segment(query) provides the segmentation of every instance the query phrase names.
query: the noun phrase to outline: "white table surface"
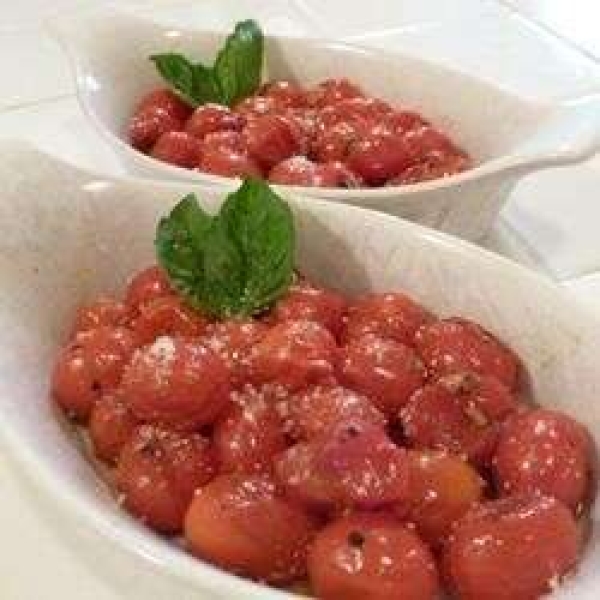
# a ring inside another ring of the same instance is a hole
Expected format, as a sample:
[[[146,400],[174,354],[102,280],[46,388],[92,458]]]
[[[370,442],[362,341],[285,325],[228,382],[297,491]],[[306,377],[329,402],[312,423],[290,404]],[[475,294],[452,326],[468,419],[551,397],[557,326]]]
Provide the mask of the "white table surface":
[[[240,16],[255,15],[272,30],[305,35],[329,35],[421,54],[451,62],[482,76],[496,79],[526,95],[551,99],[571,97],[600,90],[600,68],[592,59],[600,56],[600,32],[597,26],[600,8],[594,0],[454,0],[371,0],[367,3],[313,0],[198,0],[194,2],[131,0],[119,4],[153,11],[155,18],[177,20],[195,18],[206,26],[223,27]],[[24,0],[2,3],[0,25],[0,137],[22,137],[73,162],[108,173],[121,173],[121,168],[78,110],[66,61],[55,43],[44,33],[43,24],[54,13],[108,2],[97,0]],[[515,192],[487,245],[527,262],[560,280],[583,303],[600,314],[600,237],[597,232],[600,215],[600,158],[581,166],[539,174],[524,181]],[[118,589],[97,574],[61,541],[60,532],[44,519],[44,513],[4,457],[0,456],[0,600],[114,600],[127,598],[127,591]]]

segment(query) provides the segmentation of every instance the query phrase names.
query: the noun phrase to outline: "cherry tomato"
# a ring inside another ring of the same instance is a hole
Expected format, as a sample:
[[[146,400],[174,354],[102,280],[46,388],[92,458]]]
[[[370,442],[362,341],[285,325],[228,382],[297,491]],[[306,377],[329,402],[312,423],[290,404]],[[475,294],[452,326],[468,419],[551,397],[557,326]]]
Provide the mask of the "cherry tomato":
[[[159,297],[173,294],[173,291],[169,283],[167,275],[161,267],[155,266],[151,266],[141,271],[134,276],[129,283],[127,288],[125,302],[130,308],[136,310],[143,304]]]
[[[208,134],[216,132],[229,131],[241,131],[245,121],[243,117],[233,112],[228,107],[218,104],[208,103],[198,107],[188,120],[185,126],[185,131],[196,138],[203,139]]]
[[[249,472],[270,470],[273,458],[287,447],[282,420],[275,406],[275,402],[267,390],[249,388],[232,395],[233,403],[217,423],[214,430],[213,438],[220,464],[221,472]]]
[[[214,455],[207,439],[196,433],[186,435],[170,431],[162,430],[150,425],[145,425],[138,428],[122,449],[117,466],[116,475],[117,488],[121,493],[121,500],[126,509],[153,529],[162,533],[173,534],[182,531],[185,514],[196,491],[212,479],[216,471],[216,463]]]
[[[457,372],[470,371],[495,377],[511,389],[515,389],[518,380],[519,360],[511,350],[481,326],[469,320],[458,318],[450,318],[424,325],[415,335],[415,344],[418,352],[432,375],[438,376]]]
[[[406,451],[394,445],[387,437],[383,428],[354,419],[342,422],[323,436],[294,445],[275,460],[275,472],[287,495],[306,506],[317,509],[339,509],[346,507],[373,509],[389,505],[406,506],[409,490],[410,464]]]
[[[129,307],[123,303],[108,297],[101,297],[99,299],[80,307],[77,312],[73,329],[73,334],[91,329],[95,329],[102,326],[129,326],[132,314]]]
[[[282,409],[286,419],[286,429],[295,439],[304,440],[309,440],[326,434],[343,422],[349,420],[354,420],[375,425],[384,428],[386,421],[384,415],[365,397],[351,390],[338,386],[314,386],[292,396],[286,401]]]
[[[364,97],[363,91],[357,86],[346,79],[331,79],[323,82],[318,85],[312,90],[308,92],[307,97],[310,104],[315,107],[322,108],[336,103],[342,100],[354,98]]]
[[[278,108],[301,108],[307,106],[307,99],[306,92],[299,86],[289,81],[277,81],[265,84],[262,88],[260,94],[268,98],[272,98],[275,102]]]
[[[327,329],[312,321],[288,321],[276,325],[270,329],[255,347],[250,366],[250,379],[256,384],[272,383],[289,390],[297,390],[307,386],[332,379],[334,372],[334,364],[337,350],[334,338]]]
[[[342,295],[331,290],[311,284],[305,280],[300,280],[290,287],[286,295],[273,307],[272,319],[277,322],[304,320],[310,320],[318,323],[327,328],[334,336],[338,336],[342,327],[346,308],[346,300]]]
[[[477,471],[458,457],[444,453],[437,452],[409,451],[411,462],[410,510],[409,515],[410,520],[415,523],[422,538],[433,548],[439,547],[449,535],[452,525],[473,506],[481,501],[484,484]]]
[[[190,431],[214,422],[229,401],[230,387],[228,370],[222,360],[213,352],[202,344],[181,338],[172,338],[164,336],[157,339],[152,345],[141,348],[134,355],[124,374],[121,387],[125,402],[135,416],[140,420],[183,431]]]
[[[447,376],[429,384],[416,392],[400,413],[405,435],[411,445],[418,448],[445,450],[462,455],[480,465],[488,465],[495,449],[502,421],[518,408],[518,404],[508,389],[493,377],[479,376],[472,373],[461,373]]]
[[[245,178],[249,177],[262,178],[262,170],[255,160],[248,155],[245,151],[239,151],[222,146],[206,148],[203,151],[202,159],[198,168],[201,171],[224,177],[237,178]]]
[[[378,186],[395,177],[415,162],[414,155],[402,137],[391,135],[372,134],[352,145],[346,163],[350,169],[359,175],[368,185]]]
[[[123,447],[132,437],[139,423],[128,409],[117,391],[105,394],[95,403],[91,413],[89,424],[89,433],[96,456],[109,463],[115,462],[118,458]]]
[[[385,414],[392,418],[396,416],[401,407],[407,403],[412,394],[424,384],[426,377],[425,368],[413,349],[390,339],[383,339],[373,335],[368,335],[351,341],[340,349],[338,372],[338,378],[344,385],[365,395]]]
[[[439,590],[437,570],[431,553],[415,533],[389,516],[373,514],[355,514],[332,522],[317,535],[310,551],[308,561],[309,577],[316,594],[321,600],[435,600]]]
[[[315,527],[313,520],[300,509],[279,496],[274,484],[268,476],[258,475],[230,474],[220,476],[197,492],[187,513],[185,521],[185,536],[190,550],[199,557],[235,573],[279,585],[305,576],[307,548],[313,536]]]
[[[277,164],[286,159],[298,154],[302,154],[302,136],[296,125],[291,119],[278,115],[265,115],[252,120],[246,125],[243,132],[250,155],[261,165],[266,169],[270,169]]]
[[[501,435],[493,462],[500,490],[504,494],[508,495],[532,492],[557,498],[573,509],[579,508],[587,493],[590,482],[592,451],[591,437],[584,427],[568,416],[559,412],[547,409],[537,409],[516,416],[507,422]]]
[[[275,98],[262,96],[251,96],[239,102],[234,108],[234,112],[245,118],[248,122],[265,115],[275,113],[278,107]]]
[[[168,113],[181,122],[185,122],[189,118],[193,111],[191,107],[172,91],[166,88],[159,88],[149,93],[143,97],[137,107],[135,112],[142,112],[153,109],[160,109]]]
[[[51,387],[53,396],[61,408],[71,416],[81,420],[87,420],[95,403],[104,392],[114,389],[120,382],[124,368],[133,354],[136,344],[133,334],[127,329],[120,327],[103,326],[78,333],[59,354],[52,375]]]
[[[453,153],[445,153],[438,152],[427,155],[421,162],[409,167],[397,176],[388,181],[388,185],[405,185],[447,177],[464,171],[470,167],[470,161],[465,155]]]
[[[322,128],[326,129],[339,123],[353,123],[360,126],[360,125],[372,127],[383,120],[385,116],[393,111],[387,103],[375,98],[356,97],[341,100],[333,105],[325,107],[320,113],[319,120]]]
[[[128,128],[128,136],[132,146],[137,149],[143,152],[149,152],[152,148],[162,136],[170,132],[182,131],[183,126],[183,122],[176,118],[171,114],[161,108],[152,108],[140,112],[134,115],[131,119]]]
[[[401,110],[395,110],[385,115],[383,122],[384,126],[393,133],[403,134],[409,131],[418,130],[430,124],[421,116],[417,112]]]
[[[569,510],[555,499],[531,495],[524,495],[485,503],[473,509],[456,524],[445,553],[445,564],[454,592],[463,600],[533,600],[554,589],[576,563],[578,552],[577,527]]]
[[[163,162],[186,168],[194,168],[200,163],[201,159],[202,148],[198,139],[183,131],[171,131],[161,135],[152,149],[151,156]]]
[[[359,186],[359,178],[340,162],[332,162],[324,164],[317,164],[302,156],[295,156],[278,163],[270,172],[268,178],[271,183],[282,185],[289,185],[311,187],[326,187],[331,188],[342,187],[351,188]]]
[[[203,343],[220,356],[229,369],[232,386],[236,388],[243,386],[248,381],[254,348],[264,336],[267,330],[265,325],[257,321],[229,320],[209,325],[203,338]]]
[[[242,135],[239,131],[227,130],[207,134],[203,139],[202,144],[203,152],[220,151],[227,151],[227,150],[242,154],[247,153],[244,137]]]
[[[383,338],[389,338],[409,346],[413,345],[416,331],[423,325],[433,320],[432,314],[405,294],[398,292],[396,293],[375,293],[366,295],[353,302],[349,306],[345,329],[342,336],[345,341],[349,341],[362,337],[367,334],[373,334]]]
[[[185,305],[179,296],[169,295],[159,297],[142,304],[139,309],[139,314],[133,323],[133,329],[140,344],[147,344],[152,342],[160,336],[169,336],[198,337],[205,331],[209,320],[199,312]]]

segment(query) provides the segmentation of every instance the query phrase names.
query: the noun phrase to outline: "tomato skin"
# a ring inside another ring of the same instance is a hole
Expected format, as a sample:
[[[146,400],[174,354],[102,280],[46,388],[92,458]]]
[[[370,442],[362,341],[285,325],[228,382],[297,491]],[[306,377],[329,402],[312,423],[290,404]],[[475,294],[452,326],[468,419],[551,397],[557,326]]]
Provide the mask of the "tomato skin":
[[[390,339],[381,339],[371,334],[363,337],[353,340],[339,350],[338,378],[342,384],[361,393],[370,399],[378,409],[391,418],[395,417],[400,409],[408,402],[410,397],[425,383],[426,371],[416,353],[410,347]]]
[[[220,152],[229,150],[237,153],[244,154],[248,152],[245,144],[245,140],[239,131],[230,130],[226,130],[207,134],[202,141],[202,146],[203,152],[220,151]]]
[[[345,342],[362,337],[368,334],[374,334],[382,338],[388,338],[413,347],[416,332],[422,326],[433,321],[434,317],[427,309],[413,300],[407,295],[400,292],[394,293],[372,293],[363,296],[350,303],[345,326],[342,337]]]
[[[399,509],[406,504],[409,493],[410,464],[405,450],[397,447],[389,440],[381,427],[354,419],[341,422],[326,434],[310,441],[297,444],[280,455],[275,462],[275,473],[287,496],[309,508],[321,511],[334,511],[346,508],[363,508],[369,510],[393,505]]]
[[[241,115],[248,123],[259,117],[277,112],[277,103],[274,97],[259,96],[251,96],[241,101],[235,105],[234,110],[235,113]]]
[[[170,132],[182,131],[183,126],[183,122],[161,108],[150,108],[134,115],[131,119],[128,126],[128,137],[132,146],[138,150],[148,153],[162,136]]]
[[[139,309],[139,314],[133,322],[133,330],[140,344],[144,345],[152,342],[160,336],[178,336],[196,338],[203,334],[208,324],[208,319],[199,312],[185,305],[179,296],[170,295],[159,297],[142,304]]]
[[[465,171],[471,166],[470,160],[463,154],[456,153],[436,152],[431,152],[418,163],[406,169],[398,175],[387,182],[388,185],[406,185],[443,178]]]
[[[160,297],[167,295],[172,295],[174,292],[170,285],[166,272],[161,267],[155,266],[151,266],[134,275],[127,286],[125,298],[125,302],[128,307],[134,311],[137,311],[141,305],[154,299]]]
[[[206,484],[214,477],[216,470],[216,462],[214,453],[205,437],[195,433],[186,435],[160,429],[144,424],[136,430],[130,440],[124,445],[117,464],[116,477],[117,487],[121,493],[124,507],[131,513],[153,529],[161,533],[174,534],[182,531],[185,514],[197,489]]]
[[[328,329],[337,339],[343,326],[347,303],[345,297],[332,290],[312,284],[305,280],[300,280],[291,286],[286,295],[277,302],[272,311],[271,319],[276,322],[308,320],[318,323]]]
[[[383,515],[358,513],[333,522],[320,531],[311,547],[308,562],[310,580],[318,597],[323,600],[435,600],[439,590],[437,570],[431,553],[415,533],[391,517]]]
[[[425,386],[415,393],[400,414],[405,436],[410,444],[415,448],[444,450],[464,456],[478,465],[488,466],[497,443],[501,422],[518,409],[518,405],[508,388],[492,377],[479,376],[472,373],[462,373],[443,377]]]
[[[306,93],[300,86],[289,81],[277,81],[265,84],[261,89],[259,93],[264,97],[273,99],[278,109],[293,108],[303,108],[308,105],[308,101]]]
[[[345,161],[353,144],[361,139],[362,135],[366,134],[366,126],[363,122],[345,121],[340,121],[328,127],[320,127],[316,132],[311,144],[311,154],[314,159],[321,163],[332,161]]]
[[[130,325],[132,314],[130,308],[123,303],[108,297],[101,297],[94,301],[78,308],[73,329],[73,335],[85,330],[95,329],[102,326],[125,327]]]
[[[535,493],[557,498],[576,512],[586,498],[589,487],[592,468],[592,443],[590,435],[584,427],[566,415],[549,409],[536,409],[516,416],[507,421],[503,429],[493,461],[494,469],[499,488],[504,496],[525,493]]]
[[[170,131],[161,135],[153,147],[151,153],[152,157],[166,163],[185,168],[192,168],[200,164],[202,148],[200,143],[196,138],[185,132],[181,131]]]
[[[191,552],[197,556],[230,571],[269,583],[280,584],[295,580],[305,575],[307,548],[314,534],[315,522],[300,509],[280,497],[272,480],[265,475],[222,474],[198,492],[188,510],[185,521],[185,536]]]
[[[176,94],[167,88],[159,88],[152,91],[143,97],[136,108],[135,112],[142,112],[153,109],[161,109],[179,121],[184,122],[189,118],[194,110]]]
[[[222,359],[229,370],[232,387],[236,389],[243,387],[248,381],[250,376],[251,362],[255,347],[262,339],[268,329],[263,323],[253,320],[231,320],[212,323],[207,327],[202,341]]]
[[[488,502],[474,508],[456,523],[445,551],[444,565],[454,592],[463,600],[533,600],[552,590],[562,576],[569,572],[576,564],[578,552],[577,526],[569,510],[557,500],[533,495],[525,495]]]
[[[123,448],[133,435],[139,423],[125,405],[117,390],[117,391],[105,394],[96,402],[92,410],[89,423],[89,432],[95,454],[100,459],[108,463],[116,462]]]
[[[286,429],[295,440],[310,440],[325,435],[343,422],[349,420],[355,420],[383,428],[386,423],[386,418],[367,398],[351,390],[335,386],[315,386],[297,393],[287,399],[284,406]]]
[[[190,135],[198,139],[204,139],[206,135],[216,132],[231,131],[241,131],[246,120],[241,116],[233,112],[228,107],[218,104],[208,103],[198,107],[188,120],[185,126],[185,131]]]
[[[469,320],[460,318],[449,318],[422,326],[415,336],[415,346],[422,359],[433,376],[439,376],[459,372],[472,371],[479,374],[493,376],[511,389],[515,389],[518,382],[519,360],[511,350],[481,326]]]
[[[423,128],[429,124],[423,117],[414,111],[395,110],[385,115],[383,123],[384,127],[395,134],[404,134],[408,132]]]
[[[308,93],[308,101],[313,107],[321,108],[335,104],[343,100],[364,97],[364,92],[357,86],[346,79],[330,79],[322,82],[313,90]]]
[[[268,170],[280,162],[293,156],[302,153],[301,142],[301,133],[291,119],[276,114],[258,117],[247,124],[243,132],[250,155],[264,168]]]
[[[290,391],[295,391],[307,386],[331,380],[333,376],[337,350],[335,340],[328,330],[313,321],[288,321],[277,324],[269,330],[255,347],[250,363],[249,374],[250,381],[257,385],[272,383]]]
[[[271,469],[274,456],[286,449],[287,443],[282,420],[276,409],[274,401],[266,391],[251,388],[232,395],[234,401],[218,421],[213,432],[213,440],[218,457],[221,472],[244,472],[248,473],[266,471]]]
[[[59,353],[51,377],[51,392],[58,405],[69,415],[79,420],[87,421],[94,405],[104,392],[114,389],[120,382],[124,369],[135,349],[136,341],[132,333],[127,328],[103,326],[78,333]]]
[[[235,178],[244,178],[249,177],[262,178],[263,174],[261,168],[255,160],[244,151],[239,151],[222,146],[218,147],[204,148],[201,162],[198,168],[201,171],[224,177]]]
[[[441,452],[419,451],[409,451],[411,466],[410,506],[409,519],[414,522],[421,537],[433,548],[438,549],[451,532],[452,525],[472,507],[482,500],[484,484],[477,471],[457,456]]]
[[[139,420],[181,431],[192,431],[214,422],[229,401],[230,387],[228,370],[222,360],[208,348],[200,343],[180,338],[171,338],[164,336],[157,339],[153,344],[139,349],[134,355],[124,374],[121,386],[123,397],[128,407]]]

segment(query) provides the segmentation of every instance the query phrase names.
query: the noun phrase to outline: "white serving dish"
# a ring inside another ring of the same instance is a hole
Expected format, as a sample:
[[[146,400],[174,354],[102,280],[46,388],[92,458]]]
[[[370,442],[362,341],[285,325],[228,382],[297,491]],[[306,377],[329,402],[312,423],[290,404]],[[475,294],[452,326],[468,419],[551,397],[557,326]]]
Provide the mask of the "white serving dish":
[[[450,68],[408,55],[317,39],[271,36],[266,40],[267,76],[273,79],[290,79],[309,84],[334,76],[345,76],[359,83],[368,91],[393,103],[418,110],[447,132],[476,159],[477,167],[451,178],[407,186],[352,190],[293,188],[295,193],[326,198],[332,202],[357,205],[382,211],[473,240],[480,240],[488,231],[516,182],[528,173],[541,169],[581,161],[597,151],[600,140],[600,97],[594,96],[563,104],[549,104],[525,99],[496,86]],[[238,184],[233,180],[164,164],[133,149],[126,140],[127,123],[136,103],[144,93],[162,84],[147,56],[160,51],[178,51],[200,60],[212,59],[223,40],[224,34],[164,26],[126,12],[102,9],[57,19],[51,22],[52,31],[66,49],[74,68],[79,99],[85,112],[130,171],[148,178],[187,180],[230,189]]]
[[[126,585],[128,600],[163,600],[167,598],[238,600],[287,598],[291,595],[246,582],[188,556],[174,545],[149,532],[119,509],[58,419],[48,399],[48,376],[57,348],[64,339],[76,306],[100,293],[121,290],[129,274],[153,261],[153,233],[157,221],[180,197],[195,189],[208,210],[217,209],[223,193],[185,183],[160,183],[102,178],[69,166],[20,143],[0,143],[0,180],[4,182],[0,206],[0,328],[3,333],[0,349],[0,447],[32,484],[41,506],[67,539],[75,540],[77,551],[100,573]],[[509,261],[467,243],[387,215],[289,195],[296,217],[299,239],[298,266],[311,277],[347,292],[404,289],[441,315],[459,314],[477,320],[508,342],[525,361],[534,397],[545,405],[561,408],[584,422],[600,441],[600,369],[600,324],[550,281]],[[600,516],[597,505],[592,511],[594,529],[578,575],[555,596],[575,600],[596,598],[600,566]]]

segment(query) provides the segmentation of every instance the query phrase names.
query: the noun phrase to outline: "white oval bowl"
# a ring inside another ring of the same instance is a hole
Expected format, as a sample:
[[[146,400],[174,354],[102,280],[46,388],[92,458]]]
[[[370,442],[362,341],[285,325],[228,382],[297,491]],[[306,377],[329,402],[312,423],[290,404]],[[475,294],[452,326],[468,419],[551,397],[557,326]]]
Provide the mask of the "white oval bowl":
[[[92,565],[94,570],[126,587],[128,599],[151,600],[212,598],[234,600],[292,598],[290,594],[253,584],[190,557],[173,544],[153,534],[119,508],[63,426],[48,400],[48,378],[57,348],[65,338],[77,306],[99,294],[121,291],[130,274],[153,261],[153,234],[157,220],[181,197],[195,189],[209,211],[218,208],[223,193],[185,184],[111,180],[80,171],[18,143],[0,143],[0,180],[4,182],[0,207],[0,329],[3,333],[0,349],[0,443],[33,488],[41,510],[55,521],[65,539],[76,542],[77,554]],[[567,411],[587,425],[597,441],[600,437],[600,325],[553,283],[511,262],[462,241],[380,213],[290,196],[299,235],[298,266],[311,277],[349,293],[404,289],[440,315],[460,315],[477,320],[505,340],[524,359],[535,398],[544,405]],[[594,529],[578,575],[557,592],[556,597],[574,600],[596,599],[600,576],[600,534],[598,506],[591,511]]]
[[[308,85],[333,77],[346,77],[360,84],[368,92],[398,105],[419,111],[445,131],[475,158],[476,167],[456,176],[413,185],[366,189],[292,188],[293,192],[382,211],[473,240],[480,239],[489,229],[516,182],[527,173],[541,168],[571,163],[588,157],[598,148],[600,127],[600,98],[594,97],[570,103],[551,105],[524,99],[497,86],[452,69],[411,56],[324,40],[269,36],[266,41],[266,76],[270,79],[290,79]],[[102,9],[54,20],[51,28],[68,53],[74,68],[79,99],[85,112],[131,172],[151,179],[179,179],[232,189],[239,184],[234,180],[168,165],[135,150],[127,142],[127,124],[136,104],[143,95],[162,83],[148,57],[153,53],[170,51],[181,52],[197,60],[212,61],[223,40],[223,34],[164,26],[125,12]]]

